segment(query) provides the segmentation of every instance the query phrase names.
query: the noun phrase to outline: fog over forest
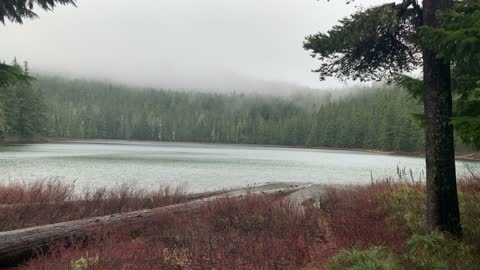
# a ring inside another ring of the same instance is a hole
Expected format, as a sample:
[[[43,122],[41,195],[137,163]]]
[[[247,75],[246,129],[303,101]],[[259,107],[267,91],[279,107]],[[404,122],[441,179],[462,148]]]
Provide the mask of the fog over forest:
[[[41,20],[27,21],[22,25],[7,23],[0,31],[4,41],[0,45],[3,60],[10,62],[15,56],[20,61],[29,61],[34,71],[78,77],[113,80],[140,86],[182,89],[205,89],[219,91],[248,90],[263,93],[267,92],[282,93],[307,87],[315,89],[344,87],[343,83],[333,80],[319,82],[317,74],[310,72],[318,64],[301,48],[305,35],[327,30],[340,19],[361,7],[384,2],[371,0],[359,1],[347,5],[345,1],[285,0],[252,0],[236,1],[214,0],[199,1],[193,0],[141,0],[139,5],[133,5],[129,0],[84,0],[78,3],[78,8],[61,6],[52,13],[39,12]]]
[[[480,8],[480,0],[0,0],[0,221],[0,269],[37,270],[64,269],[86,270],[147,269],[392,269],[425,269],[480,270]]]

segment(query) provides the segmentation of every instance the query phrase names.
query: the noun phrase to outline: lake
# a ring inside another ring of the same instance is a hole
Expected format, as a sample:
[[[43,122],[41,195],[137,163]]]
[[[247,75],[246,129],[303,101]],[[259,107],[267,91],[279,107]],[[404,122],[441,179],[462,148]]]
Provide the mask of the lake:
[[[424,177],[424,159],[420,157],[393,155],[351,151],[311,149],[240,145],[115,141],[73,141],[30,144],[0,144],[0,182],[17,180],[30,181],[41,178],[58,177],[67,182],[76,181],[76,186],[111,186],[123,183],[131,183],[145,187],[157,187],[161,185],[187,185],[189,191],[196,192],[224,188],[237,187],[268,182],[291,182],[331,184],[347,184],[370,183],[372,174],[375,179],[397,175],[397,167],[411,169],[415,178]],[[466,174],[463,161],[457,161],[458,174]],[[479,162],[468,162],[474,166],[478,167]]]

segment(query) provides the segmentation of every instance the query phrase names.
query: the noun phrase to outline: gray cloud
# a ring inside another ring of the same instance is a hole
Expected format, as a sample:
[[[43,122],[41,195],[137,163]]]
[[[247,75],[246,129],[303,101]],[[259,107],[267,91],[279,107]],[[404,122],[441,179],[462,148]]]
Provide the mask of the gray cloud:
[[[335,81],[319,82],[316,74],[309,72],[318,65],[301,46],[305,35],[327,30],[341,18],[355,11],[355,5],[346,5],[344,0],[329,1],[298,0],[78,0],[78,8],[60,7],[52,13],[39,12],[41,16],[40,20],[28,21],[23,25],[8,24],[0,27],[0,58],[9,60],[16,56],[22,60],[28,60],[35,69],[95,78],[106,78],[144,86],[194,88],[211,88],[234,87],[238,78],[267,81],[281,81],[317,88],[337,87],[341,84]],[[380,1],[364,0],[358,2],[367,6]]]

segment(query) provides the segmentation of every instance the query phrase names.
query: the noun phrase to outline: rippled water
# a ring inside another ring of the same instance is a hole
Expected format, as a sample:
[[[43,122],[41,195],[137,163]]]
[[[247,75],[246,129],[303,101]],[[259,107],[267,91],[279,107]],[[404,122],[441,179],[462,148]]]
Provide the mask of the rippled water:
[[[307,182],[333,184],[370,183],[372,174],[375,179],[397,175],[397,167],[411,169],[415,177],[419,178],[424,172],[424,158],[348,151],[232,145],[210,144],[107,141],[73,141],[64,142],[33,144],[5,144],[0,146],[0,181],[20,180],[29,181],[40,178],[51,177],[59,177],[69,182],[76,180],[77,185],[109,186],[122,183],[131,183],[147,187],[151,186],[187,184],[190,191],[199,191],[242,186],[267,182]],[[459,174],[465,174],[464,162],[457,162]],[[478,167],[478,162],[469,162],[474,167]]]

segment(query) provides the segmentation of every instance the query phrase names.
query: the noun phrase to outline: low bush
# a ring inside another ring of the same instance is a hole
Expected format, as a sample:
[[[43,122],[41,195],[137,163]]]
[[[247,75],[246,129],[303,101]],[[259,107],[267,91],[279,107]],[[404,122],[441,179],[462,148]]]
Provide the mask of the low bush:
[[[408,237],[405,228],[397,228],[390,225],[389,211],[385,207],[382,194],[394,188],[381,183],[368,186],[359,186],[344,188],[331,188],[324,192],[319,198],[319,207],[325,218],[330,233],[330,240],[336,243],[339,248],[367,248],[371,246],[387,245],[392,247],[401,246]]]
[[[5,231],[80,219],[91,217],[100,216],[143,209],[148,209],[188,201],[188,196],[185,192],[183,187],[179,187],[173,190],[168,187],[161,187],[156,190],[148,191],[136,187],[132,185],[123,184],[110,188],[99,188],[93,189],[85,188],[79,191],[76,190],[74,184],[66,184],[58,179],[48,179],[27,183],[9,183],[5,185],[0,185],[0,231]]]
[[[459,240],[438,232],[435,232],[428,235],[414,235],[407,243],[408,250],[407,255],[403,257],[405,268],[416,269],[423,269],[427,270],[432,269],[458,270],[467,269],[479,269],[480,263],[480,259],[476,253],[475,255],[474,247]]]
[[[302,206],[291,202],[281,196],[249,195],[239,199],[223,199],[210,202],[206,207],[181,215],[164,214],[146,224],[141,231],[118,230],[91,237],[87,242],[68,247],[59,247],[28,262],[19,268],[24,270],[43,269],[241,269],[362,269],[480,269],[480,181],[470,177],[459,180],[460,208],[462,216],[463,236],[460,240],[438,233],[427,234],[425,222],[425,188],[421,183],[389,180],[377,182],[365,186],[331,187],[322,192],[316,201],[310,201]],[[91,202],[91,208],[79,205],[87,214],[112,211],[124,211],[138,207],[148,207],[185,200],[185,196],[166,196],[165,190],[154,193],[136,193],[124,190],[121,192],[100,191],[100,194],[114,194],[118,195],[85,196]],[[59,221],[71,217],[64,210],[57,212]],[[43,195],[31,198],[50,198]],[[54,187],[46,190],[64,190]]]
[[[339,225],[344,228],[339,232],[351,237],[351,243],[345,242],[340,246],[342,250],[330,259],[324,268],[329,269],[435,269],[480,269],[480,230],[478,224],[480,224],[480,181],[478,176],[473,175],[459,180],[459,198],[462,221],[463,235],[460,240],[438,232],[427,234],[425,218],[425,203],[426,199],[425,190],[422,185],[384,181],[380,183],[376,183],[369,187],[354,187],[350,189],[336,189],[323,197],[323,204],[328,206],[327,211],[329,219],[329,226],[335,230]],[[375,233],[379,234],[384,241],[380,241],[375,237],[364,237]],[[362,237],[358,237],[353,233],[362,231]],[[397,237],[384,237],[389,232]],[[400,241],[390,241],[394,239]],[[361,220],[366,222],[357,222]]]
[[[439,232],[435,232],[427,235],[414,235],[408,240],[405,252],[401,253],[396,253],[384,247],[374,247],[364,250],[354,249],[350,251],[346,250],[341,251],[330,259],[328,263],[323,269],[328,270],[352,269],[359,270],[393,270],[397,269],[440,270],[458,270],[479,269],[480,261],[478,254],[472,247],[457,239],[449,237]]]
[[[416,188],[406,186],[395,190],[384,191],[381,195],[380,200],[384,202],[382,206],[386,213],[386,220],[389,228],[393,230],[405,230],[408,235],[419,234],[426,233],[425,207],[426,197],[424,192]]]
[[[352,251],[342,250],[330,260],[328,264],[325,268],[325,270],[343,270],[347,269],[356,270],[396,270],[402,269],[396,257],[387,251],[382,248],[377,247],[373,247],[366,250],[361,250],[353,249]]]
[[[313,209],[301,211],[299,206],[277,197],[249,195],[241,199],[224,199],[212,202],[206,207],[187,215],[172,215],[166,214],[153,221],[138,236],[127,233],[117,233],[110,238],[92,242],[86,245],[67,249],[59,248],[36,259],[30,261],[19,269],[69,269],[73,263],[79,267],[88,264],[90,269],[262,269],[301,269],[313,261],[312,253],[315,246],[324,243],[324,232],[319,221],[319,212]],[[87,252],[96,256],[86,256]]]

